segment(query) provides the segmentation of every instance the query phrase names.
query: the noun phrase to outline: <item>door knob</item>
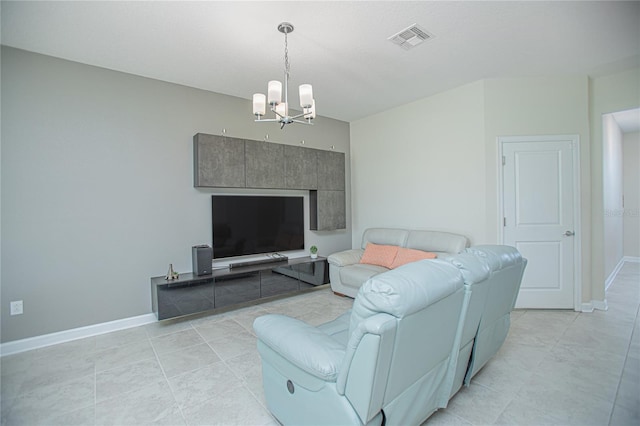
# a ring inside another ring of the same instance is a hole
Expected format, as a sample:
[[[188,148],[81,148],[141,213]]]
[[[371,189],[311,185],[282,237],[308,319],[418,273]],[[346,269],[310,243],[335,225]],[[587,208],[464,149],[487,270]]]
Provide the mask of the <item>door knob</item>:
[[[575,232],[567,230],[563,235],[568,237],[570,236],[574,236],[575,234]]]

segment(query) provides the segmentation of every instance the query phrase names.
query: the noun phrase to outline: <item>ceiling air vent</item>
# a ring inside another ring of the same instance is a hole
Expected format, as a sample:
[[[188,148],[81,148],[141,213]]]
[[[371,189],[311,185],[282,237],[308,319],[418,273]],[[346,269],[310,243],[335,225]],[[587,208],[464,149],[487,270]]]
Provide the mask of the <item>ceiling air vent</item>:
[[[403,48],[403,49],[408,50],[434,37],[434,36],[418,26],[417,24],[413,24],[407,28],[388,38],[389,40]]]

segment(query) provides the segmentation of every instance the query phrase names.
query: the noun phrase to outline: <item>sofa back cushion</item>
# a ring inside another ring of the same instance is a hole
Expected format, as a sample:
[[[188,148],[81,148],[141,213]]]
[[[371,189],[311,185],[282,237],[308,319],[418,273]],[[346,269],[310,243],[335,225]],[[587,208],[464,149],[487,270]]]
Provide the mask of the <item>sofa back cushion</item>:
[[[365,249],[368,243],[383,245],[392,245],[441,254],[455,254],[461,252],[469,245],[469,241],[465,236],[447,232],[423,230],[411,230],[387,228],[369,228],[364,231],[362,239],[361,248]]]
[[[366,249],[367,244],[370,243],[382,245],[391,245],[404,247],[409,233],[409,231],[401,229],[381,228],[370,228],[364,231],[361,248]]]
[[[429,252],[453,254],[459,253],[465,249],[468,245],[468,239],[464,236],[448,232],[419,230],[414,230],[409,232],[405,247]]]

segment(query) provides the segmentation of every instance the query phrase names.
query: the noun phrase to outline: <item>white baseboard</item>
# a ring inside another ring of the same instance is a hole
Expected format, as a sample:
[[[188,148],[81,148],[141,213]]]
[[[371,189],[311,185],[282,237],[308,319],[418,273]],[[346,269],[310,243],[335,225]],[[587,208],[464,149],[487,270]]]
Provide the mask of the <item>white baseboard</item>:
[[[617,274],[620,270],[624,264],[625,260],[624,256],[618,263],[610,274],[605,281],[605,292],[606,292],[611,284],[614,280]]]
[[[83,327],[82,327],[19,340],[7,342],[0,344],[0,355],[2,356],[15,354],[26,351],[66,342],[79,339],[111,332],[136,327],[158,321],[154,313],[142,315]]]
[[[623,266],[625,262],[640,263],[640,257],[624,256],[619,262],[606,280],[605,283],[605,291],[607,291],[609,287],[612,283],[618,273]]]
[[[624,256],[616,266],[609,276],[605,282],[605,293],[612,283],[623,266],[625,262],[629,262],[640,263],[640,257]],[[606,299],[601,301],[595,300],[582,304],[581,309],[582,312],[593,312],[594,309],[603,310],[608,310],[608,307]]]
[[[591,300],[590,302],[582,303],[580,312],[585,312],[587,313],[592,312],[595,310],[601,310],[605,311],[608,310],[608,305],[606,299],[604,300]]]

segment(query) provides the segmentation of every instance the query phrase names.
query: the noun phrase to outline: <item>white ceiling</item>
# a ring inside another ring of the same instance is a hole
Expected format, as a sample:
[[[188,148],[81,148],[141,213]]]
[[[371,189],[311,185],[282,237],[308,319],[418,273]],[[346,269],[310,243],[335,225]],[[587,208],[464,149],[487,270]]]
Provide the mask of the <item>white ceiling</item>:
[[[1,1],[1,42],[5,45],[102,67],[248,99],[256,92],[265,92],[268,79],[282,79],[284,40],[276,28],[281,21],[293,22],[295,30],[289,37],[292,93],[297,97],[297,84],[312,83],[319,115],[351,121],[446,90],[482,79],[558,75],[600,75],[640,65],[640,2],[518,2],[483,2],[381,1],[329,2],[307,1],[284,2],[206,1],[105,2],[97,1],[63,2]],[[415,22],[436,37],[407,52],[389,41],[389,37]]]

